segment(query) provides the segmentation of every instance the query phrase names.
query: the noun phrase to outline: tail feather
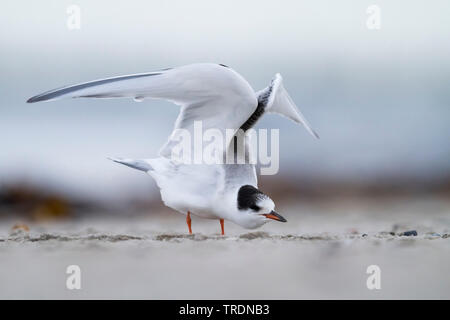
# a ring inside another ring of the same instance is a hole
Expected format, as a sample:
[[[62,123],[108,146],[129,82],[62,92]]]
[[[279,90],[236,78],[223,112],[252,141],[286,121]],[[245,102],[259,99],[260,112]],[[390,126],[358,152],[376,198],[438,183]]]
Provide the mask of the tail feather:
[[[153,169],[151,165],[145,160],[126,159],[118,158],[108,158],[108,159],[113,161],[127,166],[141,171],[147,172]]]

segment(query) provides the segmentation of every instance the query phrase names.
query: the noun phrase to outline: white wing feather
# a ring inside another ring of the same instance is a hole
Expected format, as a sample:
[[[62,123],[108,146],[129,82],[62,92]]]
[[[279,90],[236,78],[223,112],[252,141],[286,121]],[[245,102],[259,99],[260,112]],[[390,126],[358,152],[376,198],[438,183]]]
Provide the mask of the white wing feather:
[[[52,90],[31,98],[27,102],[31,103],[41,101],[54,100],[64,98],[112,98],[129,97],[141,101],[146,98],[153,98],[169,100],[181,106],[181,110],[176,122],[174,131],[165,145],[160,152],[161,156],[170,157],[173,145],[178,143],[177,129],[187,129],[192,135],[193,131],[194,121],[202,121],[203,130],[214,128],[222,131],[223,137],[226,138],[225,129],[237,130],[256,109],[257,103],[254,91],[245,79],[232,69],[221,65],[209,63],[199,63],[155,72],[123,76],[98,80]],[[228,137],[227,146],[232,137]]]
[[[265,112],[271,113],[275,113],[286,117],[292,120],[297,123],[302,124],[310,134],[317,138],[319,138],[318,134],[313,130],[309,123],[297,107],[282,84],[283,80],[280,74],[276,74],[270,86],[256,93],[258,100],[267,100],[263,102],[266,104],[265,108]]]

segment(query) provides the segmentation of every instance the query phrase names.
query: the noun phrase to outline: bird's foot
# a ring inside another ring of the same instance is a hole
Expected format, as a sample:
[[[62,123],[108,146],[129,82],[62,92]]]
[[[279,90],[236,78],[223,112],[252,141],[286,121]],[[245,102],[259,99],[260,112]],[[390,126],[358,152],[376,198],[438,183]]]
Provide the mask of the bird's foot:
[[[188,226],[189,232],[189,234],[192,234],[191,223],[190,213],[188,210],[186,220]]]
[[[221,229],[221,235],[224,235],[224,219],[220,219]]]

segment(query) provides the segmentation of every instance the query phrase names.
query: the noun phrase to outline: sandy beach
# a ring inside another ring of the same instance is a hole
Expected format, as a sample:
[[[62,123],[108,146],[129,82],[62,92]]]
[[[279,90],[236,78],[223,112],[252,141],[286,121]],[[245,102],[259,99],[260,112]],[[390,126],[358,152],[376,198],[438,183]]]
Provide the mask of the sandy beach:
[[[226,222],[226,236],[220,236],[219,222],[192,218],[194,235],[188,235],[183,216],[175,213],[156,214],[152,212],[137,216],[84,218],[80,220],[46,223],[29,223],[30,232],[19,229],[12,231],[11,227],[16,221],[3,221],[0,231],[0,299],[24,298],[91,299],[277,299],[399,299],[450,299],[450,218],[448,201],[431,198],[418,201],[387,201],[318,205],[288,206],[278,209],[288,219],[287,223],[270,223],[257,230],[247,230]],[[81,267],[82,290],[67,290],[66,285],[66,267],[74,264]],[[366,270],[369,265],[378,265],[381,270],[381,290],[369,290],[366,285],[367,275]],[[417,235],[405,236],[404,231],[416,231]]]

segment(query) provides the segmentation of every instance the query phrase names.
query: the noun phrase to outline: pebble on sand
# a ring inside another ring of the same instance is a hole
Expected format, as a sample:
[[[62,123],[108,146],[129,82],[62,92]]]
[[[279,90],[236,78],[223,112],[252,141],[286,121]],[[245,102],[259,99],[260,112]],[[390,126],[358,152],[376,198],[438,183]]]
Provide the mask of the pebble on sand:
[[[410,231],[406,231],[400,234],[400,235],[405,236],[416,236],[418,235],[416,230],[412,230]]]

